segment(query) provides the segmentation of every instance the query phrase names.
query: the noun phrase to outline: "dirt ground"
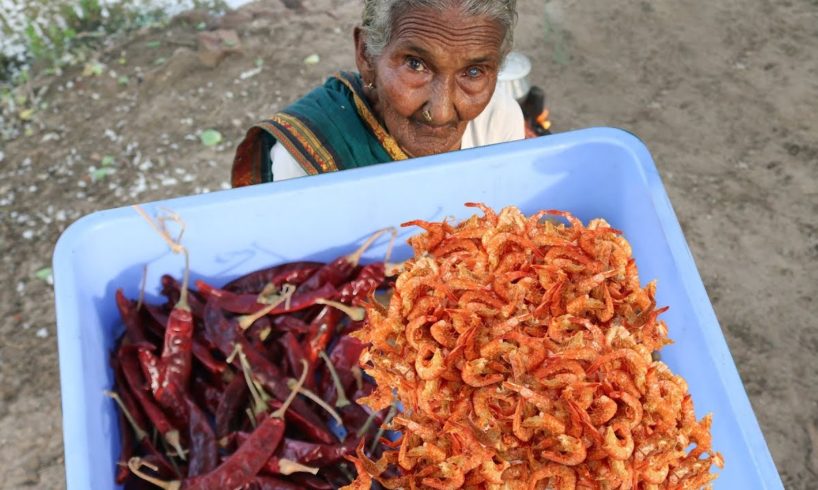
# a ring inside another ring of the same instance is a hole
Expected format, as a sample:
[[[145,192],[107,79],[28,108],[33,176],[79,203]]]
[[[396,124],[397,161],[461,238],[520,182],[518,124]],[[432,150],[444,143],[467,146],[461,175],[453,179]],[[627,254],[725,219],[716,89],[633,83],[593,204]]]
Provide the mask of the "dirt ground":
[[[605,0],[520,0],[516,48],[530,56],[534,64],[533,80],[546,88],[556,131],[599,125],[622,127],[636,134],[651,148],[783,480],[787,489],[814,489],[818,471],[818,308],[814,296],[818,275],[818,4],[815,0],[735,0],[716,2]],[[198,18],[161,30],[138,33],[99,57],[106,68],[100,76],[83,76],[80,67],[48,82],[47,109],[36,114],[35,132],[0,145],[0,246],[5,285],[0,294],[0,488],[64,488],[64,475],[57,344],[52,287],[36,273],[49,266],[54,243],[69,223],[92,211],[140,202],[225,188],[233,151],[248,125],[295,100],[338,68],[353,68],[351,30],[359,16],[359,0],[304,0],[271,0],[247,6],[226,18],[208,20],[207,29],[236,29],[241,41],[240,52],[225,58],[217,68],[204,67],[195,54]],[[197,134],[208,127],[222,132],[225,141],[214,147],[204,147]],[[316,65],[303,62],[312,53],[321,56]]]

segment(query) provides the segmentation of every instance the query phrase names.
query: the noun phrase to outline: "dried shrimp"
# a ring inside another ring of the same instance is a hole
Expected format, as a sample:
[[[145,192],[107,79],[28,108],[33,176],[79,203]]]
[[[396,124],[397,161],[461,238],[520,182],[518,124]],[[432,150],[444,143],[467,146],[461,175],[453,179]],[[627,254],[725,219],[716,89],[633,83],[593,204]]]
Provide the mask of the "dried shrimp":
[[[686,382],[652,355],[671,340],[655,301],[655,282],[642,287],[629,243],[601,218],[586,225],[566,211],[544,211],[529,217],[513,206],[496,213],[483,204],[468,204],[483,211],[461,223],[414,221],[425,232],[408,240],[415,253],[398,276],[388,308],[371,301],[365,326],[353,335],[368,343],[359,363],[377,382],[377,390],[358,401],[378,411],[399,400],[404,412],[393,419],[389,428],[403,434],[392,449],[373,462],[361,449],[353,459],[362,476],[350,488],[364,488],[372,480],[386,488],[477,489],[663,489],[686,490],[709,488],[724,460],[711,446],[711,416],[696,420]]]

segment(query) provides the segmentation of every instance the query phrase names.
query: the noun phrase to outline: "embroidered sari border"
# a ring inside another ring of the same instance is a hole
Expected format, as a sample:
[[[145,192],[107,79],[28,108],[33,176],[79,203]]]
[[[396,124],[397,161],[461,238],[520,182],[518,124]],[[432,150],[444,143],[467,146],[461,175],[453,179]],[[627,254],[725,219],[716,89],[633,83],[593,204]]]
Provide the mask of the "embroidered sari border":
[[[309,175],[314,175],[338,170],[335,159],[321,139],[300,120],[293,116],[282,112],[273,116],[267,121],[257,124],[262,128],[271,133],[296,160]]]
[[[376,117],[365,100],[356,83],[351,80],[345,72],[340,72],[333,75],[340,81],[351,91],[357,112],[365,122],[392,159],[396,161],[408,159],[408,155],[402,150],[396,140],[385,130]]]

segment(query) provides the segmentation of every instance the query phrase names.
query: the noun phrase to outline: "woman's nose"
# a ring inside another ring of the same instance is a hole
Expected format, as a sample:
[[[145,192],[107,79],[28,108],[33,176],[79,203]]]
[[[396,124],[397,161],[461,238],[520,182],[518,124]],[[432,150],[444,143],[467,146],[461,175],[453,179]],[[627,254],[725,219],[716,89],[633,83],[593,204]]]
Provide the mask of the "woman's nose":
[[[445,78],[434,79],[427,110],[429,110],[433,119],[429,123],[436,126],[440,126],[456,123],[456,111],[454,103],[454,84],[449,80]]]

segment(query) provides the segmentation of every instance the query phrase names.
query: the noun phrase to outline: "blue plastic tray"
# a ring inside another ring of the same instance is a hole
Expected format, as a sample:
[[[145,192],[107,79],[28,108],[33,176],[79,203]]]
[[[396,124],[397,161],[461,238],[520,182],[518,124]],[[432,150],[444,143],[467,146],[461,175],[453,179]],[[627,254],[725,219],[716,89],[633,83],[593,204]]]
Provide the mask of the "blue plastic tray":
[[[603,216],[631,242],[643,283],[658,278],[657,304],[672,307],[663,316],[676,343],[662,351],[664,362],[687,379],[698,417],[713,411],[713,446],[723,453],[727,465],[715,485],[717,489],[782,489],[782,485],[672,207],[646,147],[631,134],[612,129],[591,129],[542,138],[266,185],[170,200],[144,206],[152,214],[161,206],[178,212],[187,224],[184,242],[191,252],[191,267],[195,277],[205,277],[219,283],[250,271],[284,261],[308,258],[329,260],[352,250],[374,230],[414,219],[438,220],[450,215],[462,219],[475,212],[462,204],[478,200],[496,208],[514,204],[528,214],[550,208],[569,210],[584,220]],[[68,489],[111,489],[113,484],[119,437],[115,406],[102,392],[113,385],[108,353],[121,330],[114,300],[115,288],[122,287],[131,298],[137,296],[144,265],[148,263],[147,296],[158,294],[159,277],[164,273],[181,274],[182,263],[131,208],[122,208],[90,214],[67,228],[53,253],[64,427],[65,461]],[[383,245],[370,250],[369,259],[383,257]],[[411,250],[404,244],[396,253],[408,257]]]

